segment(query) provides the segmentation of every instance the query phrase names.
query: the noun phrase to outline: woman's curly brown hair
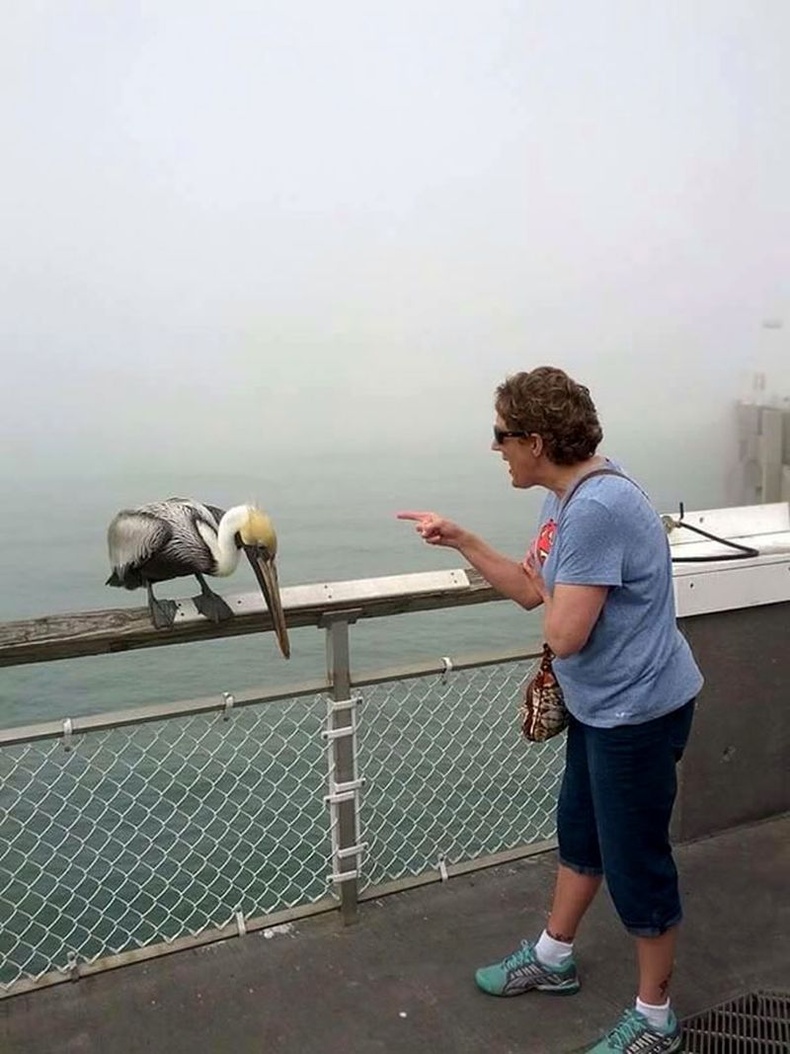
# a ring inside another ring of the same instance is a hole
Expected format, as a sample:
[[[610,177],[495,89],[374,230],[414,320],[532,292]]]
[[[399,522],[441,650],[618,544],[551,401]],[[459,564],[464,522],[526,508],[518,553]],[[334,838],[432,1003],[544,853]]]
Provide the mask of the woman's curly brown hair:
[[[559,368],[544,366],[510,375],[496,390],[495,408],[509,429],[541,434],[547,457],[557,465],[568,465],[578,463],[594,455],[604,435],[588,388],[576,382]]]

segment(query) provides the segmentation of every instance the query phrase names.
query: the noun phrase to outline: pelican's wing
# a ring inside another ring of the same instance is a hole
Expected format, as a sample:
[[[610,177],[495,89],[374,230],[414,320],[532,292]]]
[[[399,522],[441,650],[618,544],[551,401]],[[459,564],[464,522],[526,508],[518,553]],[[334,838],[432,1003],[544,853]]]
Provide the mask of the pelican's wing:
[[[146,581],[159,581],[196,573],[215,574],[217,560],[216,541],[218,527],[217,510],[188,499],[174,497],[164,501],[151,503],[122,511],[113,520],[108,530],[108,544],[113,573],[108,581],[110,585],[123,585],[127,588],[137,588]]]
[[[203,507],[214,516],[217,527],[219,524],[225,514],[225,510],[211,505],[207,505]]]
[[[138,567],[146,562],[155,552],[160,551],[172,537],[172,525],[158,513],[155,505],[134,509],[123,510],[114,517],[108,528],[108,547],[111,566],[122,575],[127,568]]]
[[[177,497],[171,497],[166,501],[142,507],[147,510],[151,510],[178,525],[197,524],[200,520],[215,530],[226,511],[214,506],[201,503],[192,499]]]

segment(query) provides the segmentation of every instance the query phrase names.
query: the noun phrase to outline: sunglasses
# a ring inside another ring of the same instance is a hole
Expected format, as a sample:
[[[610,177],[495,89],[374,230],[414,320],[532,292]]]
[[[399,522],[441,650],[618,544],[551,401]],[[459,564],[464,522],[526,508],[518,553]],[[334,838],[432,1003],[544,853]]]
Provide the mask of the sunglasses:
[[[525,438],[534,433],[532,433],[522,430],[503,430],[494,425],[493,430],[494,440],[497,445],[501,445],[505,439],[512,438]]]

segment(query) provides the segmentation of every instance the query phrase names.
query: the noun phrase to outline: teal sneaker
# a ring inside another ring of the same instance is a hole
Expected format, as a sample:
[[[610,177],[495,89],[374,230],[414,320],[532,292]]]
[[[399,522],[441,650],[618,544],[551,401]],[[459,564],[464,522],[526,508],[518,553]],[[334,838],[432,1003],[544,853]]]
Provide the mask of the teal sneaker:
[[[668,1023],[666,1029],[660,1029],[650,1024],[645,1016],[633,1008],[628,1008],[613,1029],[597,1044],[588,1050],[586,1054],[645,1054],[670,1054],[681,1050],[681,1031],[675,1014],[670,1010]]]
[[[523,940],[519,949],[500,962],[477,970],[475,976],[476,983],[480,989],[489,994],[499,996],[512,996],[535,990],[561,995],[573,994],[579,990],[580,984],[575,963],[572,959],[560,968],[545,967],[536,957],[533,943]]]

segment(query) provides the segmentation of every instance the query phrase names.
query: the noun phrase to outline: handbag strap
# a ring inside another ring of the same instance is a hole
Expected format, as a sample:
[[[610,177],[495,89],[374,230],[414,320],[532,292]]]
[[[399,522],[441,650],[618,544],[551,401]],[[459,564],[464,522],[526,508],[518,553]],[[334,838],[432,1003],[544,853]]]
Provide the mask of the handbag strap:
[[[609,475],[616,476],[626,480],[631,483],[640,490],[644,497],[649,501],[649,499],[642,488],[630,477],[616,468],[599,468],[591,471],[576,479],[564,496],[559,506],[558,515],[563,512],[571,498],[582,485],[587,481],[597,476]]]

